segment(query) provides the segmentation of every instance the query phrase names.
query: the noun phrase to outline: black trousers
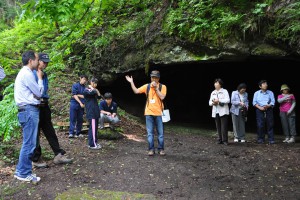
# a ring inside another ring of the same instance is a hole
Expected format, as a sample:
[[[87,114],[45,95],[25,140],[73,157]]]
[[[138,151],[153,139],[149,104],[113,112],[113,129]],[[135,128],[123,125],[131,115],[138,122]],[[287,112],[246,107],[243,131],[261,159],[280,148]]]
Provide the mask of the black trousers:
[[[41,130],[42,130],[47,140],[55,155],[55,156],[60,153],[63,155],[66,153],[62,148],[61,150],[56,133],[52,123],[51,116],[51,112],[50,108],[48,104],[43,105],[45,106],[40,107],[39,124],[37,138],[37,145],[34,151],[34,154],[31,160],[35,162],[38,161],[42,154],[42,152],[40,144],[40,136]]]
[[[228,115],[219,116],[219,114],[217,114],[215,118],[215,121],[218,134],[218,141],[223,142],[228,142]]]

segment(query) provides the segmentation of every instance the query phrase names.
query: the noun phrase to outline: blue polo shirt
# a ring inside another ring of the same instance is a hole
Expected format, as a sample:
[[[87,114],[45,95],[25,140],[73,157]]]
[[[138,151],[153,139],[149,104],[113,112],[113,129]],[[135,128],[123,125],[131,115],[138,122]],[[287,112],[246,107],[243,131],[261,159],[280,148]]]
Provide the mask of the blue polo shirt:
[[[117,113],[117,103],[116,103],[112,101],[110,106],[108,106],[106,101],[105,100],[101,100],[103,101],[100,101],[99,107],[100,111],[103,110],[107,112],[113,113]]]

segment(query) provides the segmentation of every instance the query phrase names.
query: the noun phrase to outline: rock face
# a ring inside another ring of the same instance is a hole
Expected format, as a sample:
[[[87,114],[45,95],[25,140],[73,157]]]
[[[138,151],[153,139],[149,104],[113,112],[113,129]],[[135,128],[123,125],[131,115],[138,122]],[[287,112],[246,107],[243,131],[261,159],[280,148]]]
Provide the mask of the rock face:
[[[282,57],[300,59],[300,40],[297,45],[290,45],[278,40],[272,40],[272,36],[267,36],[266,26],[268,26],[267,21],[276,21],[277,11],[289,5],[292,1],[276,1],[266,9],[268,19],[265,19],[260,26],[265,28],[262,28],[259,33],[252,34],[251,41],[236,37],[231,37],[217,46],[207,43],[207,44],[197,41],[193,42],[184,40],[176,36],[172,36],[168,35],[162,31],[164,16],[170,4],[168,1],[165,1],[154,15],[154,20],[145,28],[138,30],[119,39],[114,39],[109,45],[102,47],[84,45],[76,49],[85,49],[85,54],[75,51],[76,62],[73,62],[73,67],[88,69],[91,73],[102,81],[102,84],[108,84],[112,82],[119,76],[123,76],[126,72],[144,69],[146,73],[151,65],[174,65],[179,63],[220,61],[231,60],[240,60],[251,57],[257,57],[264,56],[277,58]],[[96,36],[89,34],[86,40],[97,40]]]

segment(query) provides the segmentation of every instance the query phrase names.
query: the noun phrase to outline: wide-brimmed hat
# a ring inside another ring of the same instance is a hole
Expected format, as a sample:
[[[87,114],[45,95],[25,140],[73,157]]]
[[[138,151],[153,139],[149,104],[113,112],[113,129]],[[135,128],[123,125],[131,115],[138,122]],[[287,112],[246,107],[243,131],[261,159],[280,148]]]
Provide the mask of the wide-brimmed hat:
[[[283,84],[281,87],[280,91],[285,90],[285,89],[290,90],[290,89],[287,84]]]

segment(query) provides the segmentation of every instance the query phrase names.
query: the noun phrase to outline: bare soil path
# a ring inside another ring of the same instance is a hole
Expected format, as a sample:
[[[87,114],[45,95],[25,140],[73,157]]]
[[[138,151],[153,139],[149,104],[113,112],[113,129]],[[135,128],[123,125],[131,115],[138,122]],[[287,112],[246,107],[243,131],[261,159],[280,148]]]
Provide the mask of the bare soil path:
[[[5,175],[2,168],[0,191],[0,199],[64,199],[63,194],[79,192],[75,197],[64,198],[67,199],[102,199],[95,193],[88,198],[84,198],[79,195],[87,192],[81,191],[88,189],[96,191],[108,190],[114,192],[121,192],[145,194],[132,198],[128,197],[104,199],[166,199],[183,200],[190,199],[194,200],[231,199],[275,199],[281,200],[285,199],[292,200],[300,199],[300,142],[289,145],[281,142],[282,137],[278,136],[274,145],[260,145],[255,143],[255,135],[248,135],[248,142],[244,144],[231,142],[228,146],[216,144],[215,131],[202,130],[202,134],[178,133],[168,130],[165,135],[166,156],[160,156],[156,154],[152,157],[147,156],[147,143],[143,124],[134,124],[122,119],[122,127],[127,138],[119,140],[100,140],[100,144],[104,147],[100,150],[88,150],[86,143],[86,138],[75,139],[69,140],[66,134],[59,131],[58,135],[62,147],[67,151],[69,156],[74,158],[74,163],[69,165],[53,165],[52,160],[48,160],[49,168],[45,169],[35,169],[35,173],[42,179],[38,185],[23,183],[14,179],[12,174],[8,173]],[[46,149],[50,148],[44,137],[41,145]]]

